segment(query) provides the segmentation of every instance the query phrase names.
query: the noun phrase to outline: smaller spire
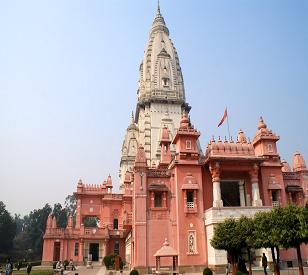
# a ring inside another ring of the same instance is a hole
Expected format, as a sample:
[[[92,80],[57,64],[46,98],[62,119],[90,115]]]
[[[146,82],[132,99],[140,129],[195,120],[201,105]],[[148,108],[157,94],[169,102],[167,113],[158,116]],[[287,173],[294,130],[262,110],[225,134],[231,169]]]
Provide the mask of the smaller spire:
[[[131,124],[134,124],[134,112],[132,110],[131,117]]]

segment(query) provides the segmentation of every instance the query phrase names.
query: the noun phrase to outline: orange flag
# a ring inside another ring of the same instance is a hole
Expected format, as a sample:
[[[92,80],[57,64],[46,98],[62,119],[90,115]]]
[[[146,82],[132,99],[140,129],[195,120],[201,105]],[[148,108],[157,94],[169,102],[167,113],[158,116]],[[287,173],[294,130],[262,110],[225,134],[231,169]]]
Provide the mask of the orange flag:
[[[223,116],[219,124],[218,125],[219,128],[224,122],[228,115],[227,110],[227,108],[226,108]]]

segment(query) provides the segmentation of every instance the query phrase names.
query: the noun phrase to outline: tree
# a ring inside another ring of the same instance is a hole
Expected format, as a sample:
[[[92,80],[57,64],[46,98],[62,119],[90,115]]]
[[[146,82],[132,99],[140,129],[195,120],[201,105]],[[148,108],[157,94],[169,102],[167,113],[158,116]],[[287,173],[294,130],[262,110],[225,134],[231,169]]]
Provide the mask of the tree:
[[[66,208],[62,208],[62,205],[59,203],[55,203],[54,206],[52,213],[52,214],[55,218],[56,216],[57,226],[61,228],[65,228],[67,225],[68,217],[68,213]]]
[[[34,253],[36,257],[40,258],[42,254],[43,242],[43,236],[45,232],[47,219],[52,210],[49,204],[47,204],[41,209],[39,209],[31,211],[30,214],[24,217],[25,223],[25,231],[29,239],[28,248],[33,250],[33,254]]]
[[[295,205],[290,205],[283,208],[273,210],[273,212],[276,212],[276,215],[279,215],[283,226],[280,232],[280,245],[286,249],[296,247],[299,269],[299,274],[304,275],[302,258],[301,255],[300,245],[305,242],[307,242],[307,236],[308,238],[307,232],[308,230],[307,223],[303,223],[303,218],[304,212],[308,208],[304,209],[299,207]]]
[[[1,201],[0,202],[0,252],[4,252],[11,249],[13,246],[13,240],[16,234],[16,224],[14,220],[10,214],[6,209],[6,208],[5,204]]]
[[[65,203],[64,201],[65,208],[69,214],[71,214],[74,218],[76,215],[76,213],[77,203],[75,195],[74,194],[72,195],[68,195],[65,199]]]
[[[249,218],[245,216],[243,216],[237,221],[238,230],[240,233],[242,238],[242,242],[241,247],[247,249],[248,258],[249,266],[249,274],[251,275],[252,273],[252,266],[251,261],[252,263],[251,256],[251,248],[255,247],[254,246],[254,240],[252,237],[254,229],[254,222],[252,218]]]
[[[279,254],[280,236],[282,227],[283,225],[278,212],[270,212],[260,212],[255,215],[254,222],[254,229],[252,237],[253,243],[254,248],[270,248],[271,250],[274,267],[274,273],[280,275],[279,260],[280,257]],[[276,249],[277,259],[275,253]]]
[[[232,219],[227,219],[222,223],[216,225],[214,229],[214,235],[211,241],[211,245],[216,249],[221,250],[226,250],[232,265],[232,272],[234,275],[237,269],[236,264],[236,258],[242,247],[243,241],[241,234],[239,231],[239,227],[237,224],[236,220],[231,218]]]

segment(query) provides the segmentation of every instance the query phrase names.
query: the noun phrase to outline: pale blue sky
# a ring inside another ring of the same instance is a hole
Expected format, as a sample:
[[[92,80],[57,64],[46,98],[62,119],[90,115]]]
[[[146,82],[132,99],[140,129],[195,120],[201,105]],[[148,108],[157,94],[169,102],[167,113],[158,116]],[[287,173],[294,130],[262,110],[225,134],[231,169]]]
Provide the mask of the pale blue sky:
[[[138,72],[149,30],[156,11],[156,1],[144,0],[80,1],[76,0],[22,1],[0,1],[0,199],[6,203],[9,211],[24,214],[47,203],[62,202],[66,195],[75,191],[77,180],[81,178],[88,183],[99,184],[110,174],[117,186],[120,152],[125,130],[129,122],[131,110],[135,109]],[[308,1],[258,0],[205,0],[195,1],[161,0],[161,10],[180,58],[185,83],[187,100],[192,107],[191,116],[193,124],[202,132],[201,143],[203,149],[211,136],[227,135],[226,127],[216,128],[226,105],[229,109],[230,126],[233,137],[241,127],[250,138],[254,136],[260,114],[274,132],[280,135],[279,150],[282,157],[291,162],[294,151],[298,150],[303,153],[308,163],[308,16]]]

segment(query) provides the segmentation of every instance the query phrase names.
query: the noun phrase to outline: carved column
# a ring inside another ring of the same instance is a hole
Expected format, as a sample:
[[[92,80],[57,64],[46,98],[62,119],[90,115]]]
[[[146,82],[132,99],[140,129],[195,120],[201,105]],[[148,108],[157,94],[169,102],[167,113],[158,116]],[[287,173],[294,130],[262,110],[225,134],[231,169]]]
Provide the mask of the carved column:
[[[251,171],[250,170],[250,175],[252,187],[252,206],[259,207],[257,206],[262,206],[263,204],[261,199],[260,196],[258,181],[258,167],[255,163],[254,165]]]
[[[162,207],[165,208],[167,207],[167,194],[164,190],[162,197]]]
[[[153,191],[151,191],[150,194],[150,208],[154,208],[155,204],[155,196]]]
[[[108,241],[106,238],[103,242],[103,257],[107,256],[107,249]]]
[[[220,178],[220,167],[218,162],[214,163],[216,164],[211,164],[210,167],[210,171],[212,175],[213,189],[213,207],[223,207],[223,200],[222,202],[221,197]]]
[[[82,238],[79,243],[79,255],[78,260],[80,263],[83,262],[84,256],[84,241]]]
[[[245,207],[246,205],[245,198],[244,183],[245,182],[241,181],[239,183],[239,189],[240,201],[240,205],[241,207]]]

